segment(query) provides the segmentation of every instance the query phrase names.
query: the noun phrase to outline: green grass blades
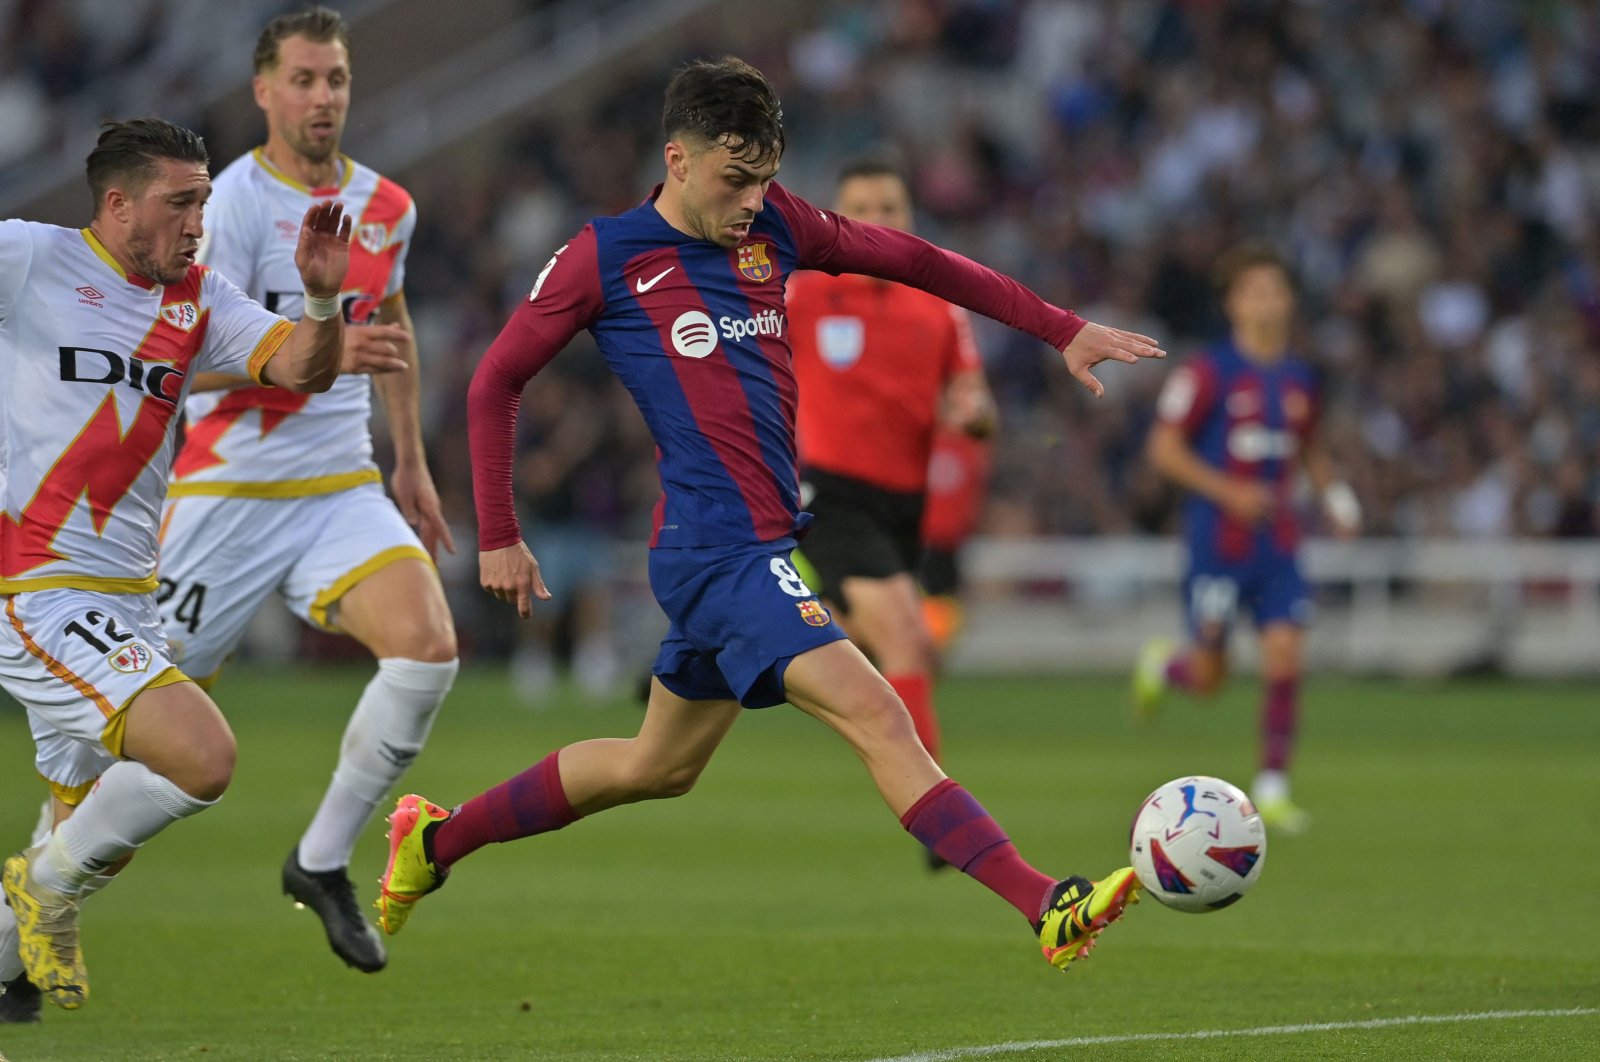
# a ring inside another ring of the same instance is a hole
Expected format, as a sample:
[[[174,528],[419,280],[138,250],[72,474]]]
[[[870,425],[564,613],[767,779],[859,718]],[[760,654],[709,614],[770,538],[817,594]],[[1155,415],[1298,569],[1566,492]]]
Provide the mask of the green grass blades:
[[[1273,838],[1260,884],[1242,903],[1216,914],[1183,915],[1146,900],[1106,935],[1093,958],[1064,976],[1045,965],[1027,926],[1007,905],[956,873],[928,874],[916,846],[880,803],[855,757],[825,728],[787,708],[747,714],[688,798],[614,810],[554,835],[488,848],[458,866],[448,888],[422,902],[378,976],[349,971],[327,949],[315,918],[278,895],[278,868],[318,802],[366,670],[236,670],[215,690],[241,741],[236,783],[220,806],[157,837],[116,885],[86,903],[83,934],[94,999],[75,1014],[48,1009],[41,1026],[0,1026],[0,1052],[16,1062],[94,1059],[303,1059],[842,1060],[979,1058],[960,1049],[1015,1044],[1001,1058],[1187,1059],[1572,1058],[1600,1056],[1600,1015],[1536,1013],[1600,1008],[1600,812],[1600,722],[1592,685],[1491,681],[1438,686],[1325,678],[1308,683],[1295,795],[1315,818],[1304,838]],[[1154,726],[1130,725],[1123,678],[955,679],[941,689],[949,771],[979,797],[1041,870],[1096,876],[1125,863],[1128,823],[1148,790],[1182,773],[1214,774],[1248,787],[1255,767],[1257,687],[1242,677],[1209,706],[1176,699]],[[449,807],[578,738],[633,733],[640,713],[625,701],[593,709],[559,695],[539,713],[518,708],[500,670],[465,672],[407,786]],[[21,848],[42,795],[22,713],[0,707],[0,848]],[[385,850],[377,819],[359,848],[353,875],[369,903]],[[1252,1036],[1140,1041],[1140,1035],[1252,1030]],[[1491,1015],[1434,1024],[1404,1018]]]

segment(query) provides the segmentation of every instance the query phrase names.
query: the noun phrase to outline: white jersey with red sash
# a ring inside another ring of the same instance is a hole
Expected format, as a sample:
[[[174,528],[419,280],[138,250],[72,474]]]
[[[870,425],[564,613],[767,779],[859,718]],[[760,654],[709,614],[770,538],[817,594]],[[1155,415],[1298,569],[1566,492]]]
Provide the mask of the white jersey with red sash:
[[[224,372],[256,378],[293,326],[255,303],[226,279],[203,266],[192,266],[180,282],[165,286],[125,273],[90,231],[13,220],[0,223],[0,444],[0,595],[63,588],[138,594],[156,589],[157,528],[171,460],[176,417],[194,371]]]
[[[257,150],[234,161],[215,178],[199,257],[269,308],[298,319],[304,291],[293,258],[303,215],[313,203],[336,198],[354,221],[350,266],[342,293],[345,321],[353,326],[371,322],[380,303],[403,289],[405,256],[416,220],[413,200],[400,185],[342,155],[340,184],[312,189],[282,174]],[[258,387],[197,394],[187,399],[188,433],[173,472],[172,497],[199,495],[278,498],[324,494],[379,480],[370,438],[371,384],[366,376],[343,376],[324,394],[296,395]]]

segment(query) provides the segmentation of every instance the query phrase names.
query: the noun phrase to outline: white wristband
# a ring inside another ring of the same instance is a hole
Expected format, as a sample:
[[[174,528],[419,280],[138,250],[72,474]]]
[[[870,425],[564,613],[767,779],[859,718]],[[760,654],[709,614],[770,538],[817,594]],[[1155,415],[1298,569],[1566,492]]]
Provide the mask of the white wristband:
[[[1338,523],[1347,528],[1356,528],[1360,526],[1362,512],[1358,498],[1347,482],[1337,481],[1330,484],[1323,493],[1323,502],[1328,513]]]
[[[338,295],[325,297],[313,296],[306,292],[304,296],[304,316],[319,321],[326,321],[340,314],[341,302]]]

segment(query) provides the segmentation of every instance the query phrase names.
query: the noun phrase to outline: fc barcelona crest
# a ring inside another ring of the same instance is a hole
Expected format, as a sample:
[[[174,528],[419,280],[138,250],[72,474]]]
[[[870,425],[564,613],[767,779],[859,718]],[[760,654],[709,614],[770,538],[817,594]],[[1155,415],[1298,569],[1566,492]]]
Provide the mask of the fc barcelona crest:
[[[797,607],[803,619],[810,625],[818,627],[825,627],[832,621],[828,611],[815,599],[797,602]]]
[[[741,246],[737,250],[737,262],[739,271],[746,279],[756,282],[765,282],[773,275],[774,269],[767,253],[767,246],[765,242]]]

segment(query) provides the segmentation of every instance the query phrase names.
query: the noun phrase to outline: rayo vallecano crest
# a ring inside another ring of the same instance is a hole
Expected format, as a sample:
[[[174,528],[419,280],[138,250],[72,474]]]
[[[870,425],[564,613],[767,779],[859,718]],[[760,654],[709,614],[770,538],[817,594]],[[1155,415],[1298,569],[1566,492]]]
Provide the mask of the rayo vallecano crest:
[[[173,327],[186,332],[192,331],[198,320],[198,309],[192,301],[175,302],[161,306],[159,313],[161,319]]]
[[[774,269],[767,253],[767,244],[763,242],[742,246],[737,249],[737,262],[739,270],[744,277],[754,282],[765,282],[773,275]]]
[[[369,254],[376,255],[383,250],[389,240],[389,230],[387,226],[381,223],[365,223],[357,226],[355,234],[357,241]]]

